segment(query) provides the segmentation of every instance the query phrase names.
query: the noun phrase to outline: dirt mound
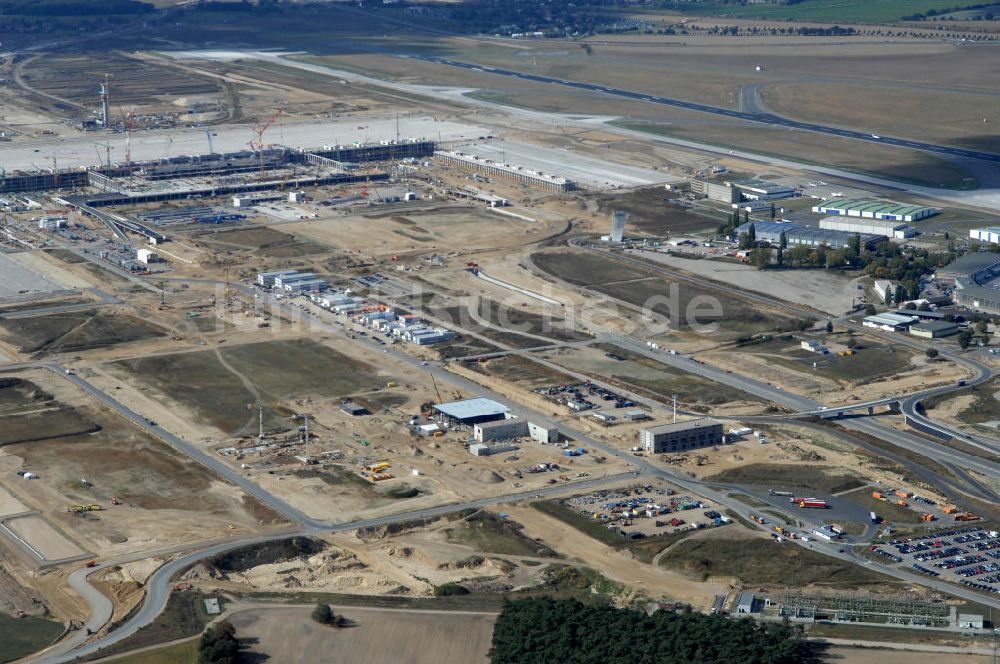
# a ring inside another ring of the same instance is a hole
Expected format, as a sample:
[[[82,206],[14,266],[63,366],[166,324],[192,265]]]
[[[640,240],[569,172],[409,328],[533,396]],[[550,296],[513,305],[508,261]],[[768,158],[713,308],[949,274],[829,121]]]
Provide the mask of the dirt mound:
[[[490,470],[482,472],[476,476],[477,480],[483,483],[490,484],[496,484],[504,482],[504,478],[494,471]]]

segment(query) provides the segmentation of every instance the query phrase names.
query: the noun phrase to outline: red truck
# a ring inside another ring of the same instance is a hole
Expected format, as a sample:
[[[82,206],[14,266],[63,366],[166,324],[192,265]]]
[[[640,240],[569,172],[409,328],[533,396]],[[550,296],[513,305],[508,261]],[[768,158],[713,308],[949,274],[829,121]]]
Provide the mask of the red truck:
[[[828,508],[827,502],[823,500],[813,499],[805,499],[798,502],[799,508],[813,508],[824,509]]]

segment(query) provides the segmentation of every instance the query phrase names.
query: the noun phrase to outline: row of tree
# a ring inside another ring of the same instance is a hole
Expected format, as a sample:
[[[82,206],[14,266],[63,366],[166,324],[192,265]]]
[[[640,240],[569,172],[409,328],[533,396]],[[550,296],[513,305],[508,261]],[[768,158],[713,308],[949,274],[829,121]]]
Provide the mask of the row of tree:
[[[492,664],[659,664],[675,662],[689,664],[808,664],[818,661],[812,646],[803,639],[801,629],[778,623],[764,623],[689,612],[681,613],[658,611],[652,614],[607,606],[585,605],[573,599],[557,600],[546,596],[506,602],[494,628],[490,656]]]
[[[229,621],[223,621],[209,628],[202,634],[198,652],[198,664],[236,664],[240,661],[239,648],[239,643],[235,636],[235,628]]]

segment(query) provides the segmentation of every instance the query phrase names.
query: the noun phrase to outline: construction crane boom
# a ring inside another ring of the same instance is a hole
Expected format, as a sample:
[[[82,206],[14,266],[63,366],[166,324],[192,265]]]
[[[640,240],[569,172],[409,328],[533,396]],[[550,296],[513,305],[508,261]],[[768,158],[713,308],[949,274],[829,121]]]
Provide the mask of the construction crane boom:
[[[263,135],[267,130],[276,120],[278,118],[282,111],[279,109],[272,114],[267,121],[258,125],[254,129],[254,131],[257,136],[257,141],[256,146],[258,151],[259,157],[260,174],[262,178],[264,174],[264,152]]]

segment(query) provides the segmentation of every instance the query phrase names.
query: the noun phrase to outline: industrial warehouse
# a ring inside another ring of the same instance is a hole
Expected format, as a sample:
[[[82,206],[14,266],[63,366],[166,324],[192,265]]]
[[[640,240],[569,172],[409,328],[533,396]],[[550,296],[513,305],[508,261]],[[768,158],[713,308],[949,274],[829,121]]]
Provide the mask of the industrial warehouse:
[[[896,239],[905,239],[919,234],[917,229],[902,222],[876,219],[855,221],[834,216],[824,218],[819,221],[819,229],[830,230],[867,235],[883,236]]]
[[[813,212],[823,214],[890,221],[909,222],[917,221],[938,214],[935,208],[902,204],[893,202],[864,199],[854,199],[823,203],[812,207]]]
[[[799,245],[817,247],[823,245],[830,247],[848,248],[855,239],[860,240],[861,247],[872,249],[879,243],[888,239],[885,235],[879,234],[859,233],[811,227],[791,222],[765,220],[745,222],[734,229],[734,237],[738,239],[743,233],[749,233],[752,227],[756,241],[779,245],[783,239],[788,246]]]
[[[439,150],[434,152],[434,156],[447,163],[455,165],[465,170],[480,172],[514,183],[550,191],[562,192],[575,190],[578,186],[574,181],[558,176],[505,163],[500,163],[481,157],[454,151]]]

